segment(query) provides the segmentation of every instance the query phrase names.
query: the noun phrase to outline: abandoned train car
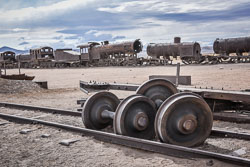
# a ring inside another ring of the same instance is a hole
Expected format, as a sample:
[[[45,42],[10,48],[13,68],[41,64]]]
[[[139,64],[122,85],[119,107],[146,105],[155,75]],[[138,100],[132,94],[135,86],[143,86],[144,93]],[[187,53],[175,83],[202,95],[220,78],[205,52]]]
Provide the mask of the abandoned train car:
[[[55,59],[54,58],[55,64],[55,66],[60,68],[61,67],[79,67],[83,64],[81,60],[81,54],[78,52],[74,51],[71,49],[56,49],[54,53]]]
[[[31,60],[48,59],[52,59],[54,58],[54,54],[53,49],[54,48],[47,46],[38,48],[32,49],[30,49],[30,52]]]
[[[162,58],[168,61],[169,59],[170,61],[171,57],[176,59],[178,55],[181,59],[185,64],[188,64],[194,62],[199,62],[201,59],[201,48],[199,43],[195,42],[181,42],[181,38],[179,37],[175,37],[174,39],[174,43],[150,43],[147,47],[147,54],[153,58],[158,59]]]
[[[218,38],[214,41],[213,46],[214,53],[219,54],[224,54],[229,55],[231,53],[236,53],[238,55],[242,55],[242,53],[247,52],[249,53],[250,51],[250,37],[241,37],[239,38],[234,38],[220,39]]]
[[[4,51],[6,52],[1,52],[0,55],[0,66],[3,68],[13,68],[16,62],[15,54],[16,56],[15,52],[11,51]]]
[[[17,61],[20,62],[21,67],[24,68],[38,68],[36,67],[46,68],[53,67],[52,61],[54,60],[54,53],[53,48],[48,46],[38,48],[30,49],[30,54],[21,54],[16,57]]]

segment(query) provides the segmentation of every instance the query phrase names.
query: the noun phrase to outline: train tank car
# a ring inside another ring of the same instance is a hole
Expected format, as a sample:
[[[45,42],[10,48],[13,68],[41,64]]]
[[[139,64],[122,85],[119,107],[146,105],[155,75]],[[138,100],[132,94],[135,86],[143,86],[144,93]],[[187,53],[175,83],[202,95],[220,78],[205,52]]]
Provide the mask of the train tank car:
[[[250,52],[250,37],[242,37],[238,38],[234,38],[222,39],[217,39],[215,40],[213,45],[213,49],[216,54],[224,54],[229,55],[231,53],[235,53],[241,55],[245,52]]]
[[[193,62],[199,62],[201,59],[201,48],[199,43],[195,42],[185,42],[181,43],[181,38],[179,37],[175,37],[174,42],[175,43],[156,43],[158,44],[152,43],[147,46],[147,54],[153,58],[159,59],[161,57],[166,60],[170,60],[170,57],[177,58],[177,56],[180,56],[181,59],[184,63],[189,64]]]
[[[108,66],[109,65],[123,65],[136,64],[137,57],[137,53],[141,52],[143,47],[142,44],[139,39],[134,40],[136,41],[130,41],[119,43],[117,43],[111,44],[107,41],[102,42],[101,44],[96,42],[90,42],[87,44],[83,45],[79,45],[81,56],[82,59],[89,60],[90,63],[94,65]]]

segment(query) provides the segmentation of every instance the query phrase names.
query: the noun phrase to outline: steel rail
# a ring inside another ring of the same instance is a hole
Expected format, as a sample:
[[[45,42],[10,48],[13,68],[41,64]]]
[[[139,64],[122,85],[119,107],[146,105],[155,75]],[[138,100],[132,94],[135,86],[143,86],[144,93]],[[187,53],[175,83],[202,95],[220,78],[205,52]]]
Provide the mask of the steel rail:
[[[213,115],[214,120],[218,120],[230,122],[241,123],[250,123],[250,115],[248,114],[242,114],[234,113],[218,112],[214,112]]]
[[[95,139],[110,143],[117,144],[129,147],[162,154],[172,156],[178,157],[182,157],[208,158],[212,158],[220,160],[231,164],[235,164],[245,166],[250,166],[250,159],[242,158],[224,154],[211,152],[198,149],[185,147],[174,145],[153,141],[141,139],[126,136],[116,135],[116,134],[99,131],[83,128],[62,124],[35,119],[28,118],[0,113],[0,118],[11,121],[22,123],[40,124],[44,125],[63,129],[68,131],[80,133],[86,136],[93,136]]]
[[[222,130],[217,129],[213,128],[211,132],[210,136],[218,137],[229,138],[235,138],[239,139],[250,140],[250,134],[246,133],[235,132]]]
[[[44,107],[28,105],[18,104],[14,103],[10,103],[0,102],[0,106],[3,107],[13,108],[29,110],[37,110],[42,112],[46,112],[56,114],[66,115],[75,116],[81,116],[81,113],[79,112],[75,112],[70,110],[66,110],[53,108]]]
[[[41,112],[45,112],[54,114],[58,114],[70,116],[74,116],[81,117],[82,112],[76,112],[68,110],[59,109],[43,107],[27,105],[11,103],[8,103],[0,102],[0,106],[4,107],[20,109],[32,110],[36,110]],[[239,139],[250,140],[250,134],[245,133],[241,133],[229,131],[219,130],[215,130],[213,129],[211,133],[211,136],[218,137],[236,138]]]

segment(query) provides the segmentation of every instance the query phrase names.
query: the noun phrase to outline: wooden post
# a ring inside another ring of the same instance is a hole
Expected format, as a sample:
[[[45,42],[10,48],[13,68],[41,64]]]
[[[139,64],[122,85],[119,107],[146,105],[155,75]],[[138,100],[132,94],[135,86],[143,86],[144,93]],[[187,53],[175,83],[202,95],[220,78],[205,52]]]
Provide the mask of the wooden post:
[[[4,66],[5,76],[6,74],[6,65],[4,60]]]
[[[180,69],[180,63],[177,63],[177,67],[176,78],[176,85],[177,87],[179,83]]]
[[[20,61],[18,61],[19,74],[20,75],[21,74],[20,67]]]

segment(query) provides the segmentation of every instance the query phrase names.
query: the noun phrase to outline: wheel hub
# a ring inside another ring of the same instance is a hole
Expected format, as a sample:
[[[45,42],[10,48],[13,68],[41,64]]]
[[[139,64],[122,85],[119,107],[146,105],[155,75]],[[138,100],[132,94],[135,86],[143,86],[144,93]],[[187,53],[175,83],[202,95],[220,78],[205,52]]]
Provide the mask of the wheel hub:
[[[149,120],[147,115],[143,112],[139,112],[135,117],[133,122],[133,126],[138,130],[140,131],[145,130],[148,126]]]
[[[179,131],[184,134],[189,134],[195,131],[195,130],[197,126],[197,121],[195,116],[193,115],[188,115],[183,117],[179,120],[181,121],[178,121],[178,126],[177,126]]]

